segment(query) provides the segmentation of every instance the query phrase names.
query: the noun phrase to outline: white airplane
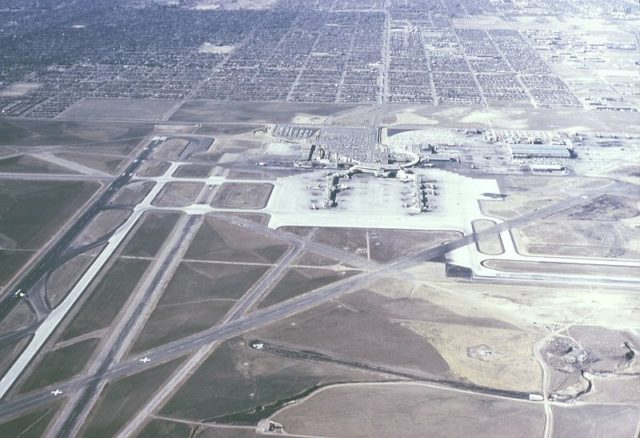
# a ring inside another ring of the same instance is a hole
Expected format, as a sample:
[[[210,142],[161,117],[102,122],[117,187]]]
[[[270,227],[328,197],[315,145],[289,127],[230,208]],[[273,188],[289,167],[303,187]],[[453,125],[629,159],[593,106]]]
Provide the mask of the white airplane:
[[[62,394],[62,391],[60,389],[57,389],[52,391],[51,390],[51,394],[54,396],[58,396]]]
[[[151,361],[151,359],[145,356],[145,357],[140,359],[139,361],[142,363],[147,363]]]

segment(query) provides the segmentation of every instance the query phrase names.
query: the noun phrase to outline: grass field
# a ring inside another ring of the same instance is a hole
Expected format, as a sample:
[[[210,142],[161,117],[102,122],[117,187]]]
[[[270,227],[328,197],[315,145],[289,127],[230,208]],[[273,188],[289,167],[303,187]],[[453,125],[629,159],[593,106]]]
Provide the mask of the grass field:
[[[71,174],[77,173],[70,169],[68,169],[28,155],[21,155],[0,159],[0,172],[17,173],[37,173],[60,174],[66,173]]]
[[[158,438],[162,437],[183,438],[191,438],[192,429],[189,425],[182,423],[156,419],[150,421],[137,437],[138,438]]]
[[[83,146],[84,151],[88,146],[94,150],[98,148],[104,150],[117,151],[121,153],[129,153],[143,138],[152,132],[153,125],[147,123],[129,124],[102,122],[76,122],[33,120],[5,120],[0,122],[0,145],[42,146],[49,145]]]
[[[288,433],[309,436],[338,436],[361,437],[381,436],[408,437],[426,436],[449,437],[473,437],[542,436],[544,424],[544,412],[541,404],[525,403],[448,391],[414,383],[384,383],[372,384],[341,385],[321,390],[303,402],[286,408],[273,417],[275,421],[280,422]]]
[[[211,203],[211,207],[224,208],[235,208],[258,209],[264,208],[267,204],[273,188],[272,184],[225,183],[220,186]]]
[[[279,406],[282,401],[294,398],[319,385],[339,381],[357,381],[377,378],[373,375],[326,364],[317,364],[271,356],[260,353],[248,346],[244,340],[236,338],[221,344],[216,350],[175,394],[160,412],[165,416],[201,420],[218,420],[226,422],[246,424],[256,424],[259,419],[269,415],[274,406]]]
[[[0,182],[0,246],[6,249],[20,248],[33,249],[38,249],[85,203],[98,188],[98,184],[87,182],[27,181],[12,181],[6,180]]]
[[[123,255],[143,257],[154,257],[157,253],[175,225],[180,215],[179,213],[163,212],[149,212],[144,214],[143,218],[132,237],[130,237],[122,252]]]
[[[0,249],[0,287],[4,286],[29,259],[33,255],[34,251],[19,251]]]
[[[259,305],[259,308],[267,307],[304,293],[356,274],[359,271],[346,271],[338,272],[322,269],[300,268],[290,268],[282,279]]]
[[[191,302],[169,305],[158,305],[153,311],[131,349],[133,353],[144,351],[207,329],[219,322],[233,305],[233,301],[210,300],[202,302]]]
[[[162,383],[180,363],[183,359],[176,360],[122,379],[109,383],[100,394],[98,401],[85,422],[79,436],[88,437],[112,437],[132,417],[141,406],[159,387]]]
[[[50,385],[67,379],[76,375],[83,369],[98,343],[99,339],[87,339],[87,340],[68,346],[49,351],[43,355],[36,367],[32,370],[24,380],[19,389],[21,393],[28,392],[32,390]]]
[[[35,411],[0,424],[0,436],[10,438],[39,438],[43,436],[46,428],[58,409],[58,405],[54,405],[47,408]]]
[[[124,304],[129,297],[149,263],[145,260],[133,259],[118,259],[105,275],[94,284],[89,292],[89,297],[80,308],[68,327],[64,331],[61,338],[67,340],[92,331],[109,326]]]
[[[168,305],[217,299],[228,299],[235,300],[240,298],[267,270],[267,266],[237,265],[197,262],[182,262],[175,272],[161,298],[160,304]]]
[[[76,282],[90,265],[93,261],[95,257],[90,254],[80,254],[66,262],[49,273],[46,284],[46,297],[52,307],[56,307],[64,298]]]
[[[287,245],[250,232],[240,227],[217,220],[214,216],[209,215],[198,231],[184,258],[193,259],[238,262],[252,262],[273,263],[287,250]]]
[[[165,185],[152,203],[157,206],[164,207],[182,207],[193,204],[195,202],[198,195],[204,186],[204,183],[194,182],[170,182]]]

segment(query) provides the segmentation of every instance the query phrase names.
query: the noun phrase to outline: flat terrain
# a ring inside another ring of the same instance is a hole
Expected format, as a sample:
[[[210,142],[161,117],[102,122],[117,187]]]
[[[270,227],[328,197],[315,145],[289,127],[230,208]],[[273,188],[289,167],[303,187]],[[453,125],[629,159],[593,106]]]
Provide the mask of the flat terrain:
[[[225,183],[219,187],[211,203],[211,206],[219,208],[259,209],[264,208],[267,204],[274,185],[268,184],[249,184]]]
[[[507,436],[539,436],[542,432],[541,421],[544,415],[541,405],[486,398],[468,394],[442,390],[419,384],[409,383],[386,383],[382,384],[359,384],[334,386],[319,391],[301,403],[285,408],[272,418],[281,424],[288,433],[305,435],[366,437],[379,434],[387,436],[410,437],[425,434],[436,437],[460,437],[473,436],[484,437]],[[333,421],[322,421],[329,417]]]
[[[640,419],[640,187],[640,83],[638,65],[640,10],[627,1],[551,1],[251,0],[17,1],[4,1],[0,20],[0,437],[121,437],[248,438],[281,435],[295,437],[531,437],[638,438]]]

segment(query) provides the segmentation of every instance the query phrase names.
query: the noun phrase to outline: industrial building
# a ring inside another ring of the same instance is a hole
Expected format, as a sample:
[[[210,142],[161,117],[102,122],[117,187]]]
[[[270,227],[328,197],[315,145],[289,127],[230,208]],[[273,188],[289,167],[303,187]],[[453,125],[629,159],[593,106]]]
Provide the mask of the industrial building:
[[[512,158],[515,159],[549,158],[555,158],[566,159],[573,158],[575,155],[572,149],[565,146],[559,145],[524,144],[510,144]]]

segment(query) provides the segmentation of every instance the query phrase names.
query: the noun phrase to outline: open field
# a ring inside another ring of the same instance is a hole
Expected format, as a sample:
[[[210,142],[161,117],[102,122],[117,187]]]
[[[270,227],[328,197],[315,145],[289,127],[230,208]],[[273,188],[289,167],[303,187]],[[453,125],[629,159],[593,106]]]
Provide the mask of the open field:
[[[173,175],[174,177],[179,178],[205,178],[209,176],[213,168],[213,165],[201,164],[186,164],[179,166]]]
[[[317,364],[265,355],[249,347],[244,339],[235,338],[220,345],[162,409],[161,414],[170,417],[209,421],[220,421],[244,424],[255,424],[262,418],[266,417],[288,400],[297,398],[313,388],[327,383],[347,381],[376,380],[381,379],[373,374],[349,370],[345,368],[326,364]]]
[[[581,264],[542,262],[536,262],[505,260],[490,259],[484,261],[483,265],[489,268],[505,272],[545,273],[563,275],[574,275],[578,276],[585,275],[598,275],[616,278],[635,278],[637,275],[638,268],[629,266],[615,266],[597,265]]]
[[[424,315],[424,309],[420,309],[415,301],[400,300],[395,301],[369,291],[360,291],[342,297],[335,303],[328,303],[259,330],[259,338],[280,343],[295,345],[316,350],[338,354],[344,357],[428,373],[434,376],[449,376],[449,365],[430,342],[407,327],[406,322],[416,315]],[[395,303],[400,304],[394,308]]]
[[[338,385],[321,390],[302,402],[286,407],[271,418],[282,424],[286,432],[300,435],[365,437],[376,436],[413,437],[417,436],[452,437],[541,436],[544,413],[541,405],[488,398],[476,395],[448,391],[413,383],[382,383],[369,384]]]
[[[33,250],[10,250],[0,249],[0,287],[4,286],[26,262],[30,259],[34,252]]]
[[[233,301],[225,300],[208,300],[208,301],[167,304],[159,303],[153,311],[131,349],[132,353],[141,352],[193,334],[209,328],[220,322],[224,316],[233,305]]]
[[[633,437],[636,431],[636,426],[640,417],[640,412],[637,406],[624,406],[591,405],[581,406],[553,407],[554,423],[554,436],[561,438],[569,438],[578,436],[598,438],[616,437]]]
[[[225,300],[237,300],[267,271],[267,266],[259,266],[236,264],[222,264],[206,262],[183,261],[179,266],[168,284],[159,303],[169,305],[218,299]]]
[[[43,436],[47,426],[54,416],[59,406],[57,404],[44,409],[35,411],[17,418],[8,421],[0,424],[0,436],[7,437],[34,438]]]
[[[292,121],[302,114],[306,123],[321,122],[326,121],[329,116],[352,109],[352,105],[300,103],[263,103],[259,105],[249,102],[227,102],[223,103],[211,101],[188,101],[171,117],[170,121],[189,122],[201,122],[205,123],[214,120],[220,123],[284,123]]]
[[[17,173],[33,173],[54,174],[77,173],[70,169],[65,168],[29,155],[19,155],[1,159],[0,160],[0,172]]]
[[[211,207],[224,208],[235,208],[258,209],[264,208],[267,205],[273,186],[272,184],[257,184],[235,183],[224,183],[218,189],[211,203]]]
[[[53,236],[63,225],[93,194],[98,188],[98,184],[86,182],[30,182],[4,180],[0,182],[0,247],[7,249],[19,248],[24,249],[38,249]],[[48,206],[44,215],[42,205]]]
[[[104,209],[98,212],[88,225],[78,234],[72,244],[77,247],[94,243],[100,241],[124,224],[131,214],[130,209]]]
[[[136,182],[131,182],[119,190],[112,198],[110,204],[122,206],[123,205],[135,205],[142,201],[147,194],[151,191],[155,183],[148,181],[144,182],[134,181]]]
[[[0,333],[8,332],[27,326],[28,324],[36,321],[36,317],[32,309],[26,301],[22,301],[15,306],[11,311],[0,323]]]
[[[286,251],[287,246],[271,239],[249,232],[241,228],[215,219],[215,215],[208,215],[196,235],[185,256],[186,259],[220,261],[273,263]]]
[[[61,114],[59,119],[72,120],[109,121],[155,121],[164,120],[166,114],[176,103],[175,101],[165,100],[123,99],[96,99],[88,98],[79,101]]]
[[[259,305],[260,308],[269,306],[275,304],[304,293],[356,274],[359,271],[345,271],[337,272],[324,269],[298,268],[291,268],[285,274],[281,281],[276,284],[272,290]]]
[[[137,438],[152,438],[165,437],[188,438],[192,437],[192,428],[190,425],[183,423],[157,419],[152,419],[147,425],[139,434]]]
[[[478,237],[476,240],[476,246],[479,252],[488,255],[499,255],[505,252],[498,233],[493,233]],[[495,222],[488,220],[477,220],[472,222],[473,232],[478,233],[496,226]]]
[[[0,346],[0,373],[4,374],[10,367],[19,354],[23,350],[30,340],[30,337],[26,337],[7,345]]]
[[[181,359],[176,360],[119,380],[109,383],[100,394],[100,398],[81,430],[80,435],[84,437],[113,436],[126,422],[157,389],[159,384],[165,380],[180,363]]]
[[[83,152],[89,148],[93,151],[102,150],[128,154],[143,138],[151,133],[153,125],[142,123],[133,123],[129,124],[101,122],[78,122],[27,120],[1,120],[0,125],[0,145],[36,146],[53,145],[81,146]]]
[[[120,168],[125,160],[125,156],[114,156],[105,154],[81,153],[83,152],[71,153],[62,152],[56,155],[70,161],[76,162],[84,166],[103,172],[110,174],[115,174]]]
[[[46,298],[52,307],[56,307],[64,298],[73,286],[93,261],[95,257],[89,254],[80,254],[69,260],[49,273],[47,278],[46,287]]]
[[[31,372],[23,378],[23,382],[19,387],[19,392],[28,392],[32,390],[50,385],[57,382],[65,380],[78,374],[85,366],[88,360],[98,344],[99,339],[90,339],[68,346],[49,351],[41,357],[38,364],[32,368]]]
[[[150,212],[144,214],[139,225],[132,236],[130,237],[122,251],[122,255],[140,257],[154,257],[160,249],[162,245],[175,225],[180,215],[179,213],[165,212]]]
[[[192,182],[171,182],[166,184],[158,195],[153,201],[153,205],[163,207],[182,207],[193,204],[204,186],[204,183]]]
[[[110,268],[95,281],[92,290],[88,293],[88,297],[76,312],[75,316],[64,330],[60,337],[65,340],[109,326],[131,294],[139,280],[149,264],[147,260],[131,259],[117,259]]]
[[[236,300],[242,296],[268,268],[260,266],[220,264],[196,262],[183,262],[179,266],[166,288],[133,347],[133,351],[142,351],[211,327],[220,321]]]

